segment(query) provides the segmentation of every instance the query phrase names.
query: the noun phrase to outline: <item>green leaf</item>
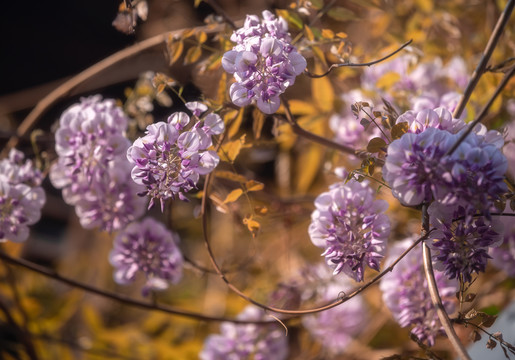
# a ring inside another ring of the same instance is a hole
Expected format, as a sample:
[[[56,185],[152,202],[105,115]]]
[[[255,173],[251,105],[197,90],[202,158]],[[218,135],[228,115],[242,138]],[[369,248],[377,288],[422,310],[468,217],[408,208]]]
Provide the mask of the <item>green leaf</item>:
[[[328,11],[327,15],[335,20],[340,21],[356,20],[357,18],[356,14],[352,11],[343,7],[339,6],[334,7]]]

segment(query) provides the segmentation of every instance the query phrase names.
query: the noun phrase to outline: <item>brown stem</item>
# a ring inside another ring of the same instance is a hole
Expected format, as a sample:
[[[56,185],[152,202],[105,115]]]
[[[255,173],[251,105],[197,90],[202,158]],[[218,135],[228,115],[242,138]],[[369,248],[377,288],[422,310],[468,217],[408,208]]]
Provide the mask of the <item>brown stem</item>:
[[[14,258],[0,250],[0,259],[15,265],[20,266],[71,286],[77,288],[81,289],[94,294],[120,302],[127,305],[149,310],[158,311],[178,316],[186,317],[206,321],[229,322],[243,324],[266,324],[275,323],[275,321],[249,321],[206,315],[201,313],[180,309],[173,307],[145,302],[133,299],[127,296],[111,292],[65,277],[50,269],[20,258]]]
[[[399,52],[412,43],[412,40],[409,40],[394,51],[380,59],[369,62],[363,63],[351,63],[349,62],[337,64],[332,64],[326,72],[322,74],[313,74],[306,70],[305,69],[304,74],[312,78],[320,78],[328,75],[333,69],[343,67],[360,67],[371,66],[381,62],[393,56]]]
[[[476,119],[468,125],[468,127],[459,138],[453,146],[444,156],[451,155],[459,146],[465,139],[473,130],[475,126],[483,120],[492,104],[502,91],[507,84],[510,79],[515,75],[515,66],[513,66],[504,76],[501,82],[498,86],[486,105],[482,109]]]
[[[423,251],[423,260],[424,270],[428,285],[428,289],[430,294],[433,305],[435,309],[446,334],[461,359],[462,360],[471,360],[463,344],[462,344],[455,331],[447,313],[442,303],[441,297],[440,297],[436,282],[433,269],[430,249],[426,243],[422,243]],[[428,206],[425,202],[422,207],[422,217],[423,233],[427,233],[429,226],[429,216],[427,211]]]
[[[214,9],[233,29],[236,29],[237,27],[233,20],[231,19],[230,18],[226,12],[216,1],[212,0],[203,0]]]
[[[464,92],[463,96],[455,109],[453,116],[455,119],[460,117],[474,90],[480,78],[486,70],[487,64],[491,56],[509,19],[512,11],[515,4],[515,0],[510,0],[507,4],[504,10],[500,16],[492,33],[481,58]]]

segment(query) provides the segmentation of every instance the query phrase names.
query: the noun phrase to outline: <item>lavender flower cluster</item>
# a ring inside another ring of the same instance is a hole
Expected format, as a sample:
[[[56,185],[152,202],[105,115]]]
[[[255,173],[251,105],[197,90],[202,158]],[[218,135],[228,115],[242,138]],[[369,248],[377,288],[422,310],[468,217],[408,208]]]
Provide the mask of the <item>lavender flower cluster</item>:
[[[347,348],[352,341],[365,327],[369,318],[369,314],[368,309],[362,296],[359,294],[341,305],[319,313],[303,317],[301,322],[314,339],[318,341],[330,354],[334,355],[344,353]],[[315,288],[314,290],[318,298],[326,303],[332,301],[353,288],[349,278],[339,277],[334,277],[326,266],[316,266],[311,268],[309,272],[302,275],[310,280],[311,284],[307,284],[303,284],[304,292],[304,297],[309,296],[310,285]]]
[[[207,149],[212,146],[212,136],[223,132],[224,128],[223,120],[216,114],[209,114],[200,119],[200,115],[208,109],[206,105],[195,102],[186,104],[197,120],[189,127],[191,119],[185,112],[172,113],[167,122],[160,122],[149,125],[146,130],[145,136],[137,139],[127,151],[127,158],[133,166],[131,176],[135,183],[146,188],[140,195],[149,195],[151,199],[149,208],[153,206],[155,199],[159,200],[163,211],[165,200],[178,198],[182,200],[187,200],[184,194],[195,188],[201,176],[209,173],[219,164],[219,158],[216,152]]]
[[[29,231],[28,226],[36,223],[41,218],[41,209],[46,201],[46,197],[44,191],[40,185],[43,179],[41,172],[33,165],[32,161],[24,159],[24,154],[16,149],[11,149],[9,153],[8,158],[0,160],[0,243],[6,239],[16,242],[21,242],[26,240],[29,235]]]
[[[488,257],[488,248],[498,246],[502,238],[502,228],[497,219],[491,219],[490,212],[494,203],[507,189],[503,179],[507,168],[507,161],[500,149],[504,142],[499,133],[493,131],[487,132],[483,125],[471,132],[452,154],[448,153],[462,133],[465,125],[461,120],[453,119],[451,114],[444,108],[433,110],[424,110],[417,113],[411,112],[403,115],[397,120],[408,122],[409,131],[389,145],[383,172],[384,179],[391,186],[393,195],[406,205],[415,206],[424,203],[431,203],[429,210],[431,224],[438,229],[431,236],[437,266],[445,271],[450,278],[460,278],[470,282],[472,273],[484,271]]]
[[[326,258],[327,264],[334,268],[334,275],[343,272],[356,281],[363,281],[365,265],[379,272],[379,263],[385,252],[385,243],[390,233],[390,221],[384,213],[388,206],[385,200],[374,200],[374,190],[369,187],[368,181],[359,182],[351,178],[347,183],[341,182],[331,185],[329,192],[323,193],[316,198],[315,203],[316,210],[311,214],[312,221],[309,227],[309,234],[312,242],[317,246],[325,249],[322,255]]]
[[[55,137],[58,160],[50,169],[50,179],[55,188],[61,188],[64,200],[68,204],[74,206],[82,226],[87,229],[98,228],[108,231],[118,230],[141,215],[144,210],[144,199],[138,197],[139,187],[129,180],[130,168],[125,158],[125,154],[130,144],[124,134],[128,121],[122,110],[116,105],[114,100],[102,100],[99,95],[87,98],[82,98],[80,103],[70,107],[61,116]]]
[[[178,235],[167,230],[162,224],[151,218],[146,217],[140,222],[131,223],[116,236],[112,250],[109,256],[109,261],[115,268],[114,279],[117,283],[125,285],[134,282],[137,272],[142,272],[147,278],[142,290],[143,295],[147,296],[151,290],[164,290],[168,288],[168,283],[176,284],[182,278],[183,256],[178,246],[179,240]]]
[[[380,283],[380,288],[383,294],[383,300],[401,327],[413,327],[411,331],[421,341],[433,346],[437,335],[445,333],[439,320],[435,309],[430,297],[421,259],[422,252],[420,247],[415,247],[397,264],[394,271],[384,276]],[[448,314],[452,314],[455,308],[455,294],[458,288],[457,280],[450,280],[441,272],[435,270],[435,278],[443,306]],[[385,265],[388,266],[404,252],[413,243],[413,239],[407,239],[391,246]]]
[[[231,41],[238,43],[233,49],[225,53],[222,59],[222,65],[227,72],[233,74],[237,81],[230,86],[230,96],[234,104],[238,106],[246,106],[255,101],[259,109],[267,114],[275,113],[280,105],[280,95],[290,86],[294,84],[296,76],[302,73],[307,63],[303,56],[298,53],[296,49],[291,43],[291,39],[288,30],[287,22],[282,17],[276,17],[270,11],[264,10],[261,21],[257,15],[247,15],[243,28],[236,30],[231,37]]]
[[[342,95],[342,101],[346,105],[341,112],[332,116],[329,123],[337,141],[357,148],[365,146],[371,138],[382,136],[376,126],[371,126],[366,129],[359,123],[362,117],[367,118],[367,115],[356,118],[350,109],[351,105],[359,101],[364,101],[369,103],[371,107],[378,106],[382,103],[382,98],[418,113],[423,110],[441,107],[453,111],[459,100],[460,94],[453,90],[465,87],[467,79],[467,70],[464,60],[459,57],[453,57],[446,65],[442,65],[442,60],[437,58],[430,62],[419,63],[417,57],[413,54],[406,54],[397,57],[390,61],[380,63],[374,66],[365,68],[361,79],[361,89],[354,89]],[[380,83],[389,77],[396,80],[385,91]]]
[[[282,328],[277,324],[266,325],[252,324],[221,323],[221,333],[208,336],[200,355],[201,360],[251,359],[260,360],[283,360],[287,358],[288,354],[288,349],[287,338]],[[241,320],[250,320],[255,321],[267,319],[263,310],[252,305],[249,305],[236,317]]]

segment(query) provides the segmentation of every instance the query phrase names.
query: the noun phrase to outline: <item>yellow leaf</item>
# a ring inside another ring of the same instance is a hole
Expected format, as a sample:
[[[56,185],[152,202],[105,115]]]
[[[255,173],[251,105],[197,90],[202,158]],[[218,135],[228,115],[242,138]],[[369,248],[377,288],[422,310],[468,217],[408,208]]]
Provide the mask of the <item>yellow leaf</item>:
[[[229,139],[231,139],[237,134],[240,129],[242,123],[244,112],[243,108],[242,108],[238,110],[234,110],[226,114],[226,119],[230,119],[232,120],[225,122],[229,124],[229,128],[228,133]]]
[[[252,216],[248,216],[250,217],[245,217],[243,220],[243,224],[247,225],[248,230],[255,236],[257,232],[260,228],[260,223],[253,219]]]
[[[238,139],[225,143],[221,148],[219,152],[219,156],[223,161],[234,162],[234,161],[238,155],[242,147],[245,142],[245,134]]]
[[[378,80],[377,79],[376,85],[379,89],[386,90],[390,88],[399,81],[401,77],[399,73],[393,72],[389,72],[385,74]]]
[[[250,180],[245,183],[245,186],[247,190],[248,191],[259,191],[263,189],[264,189],[264,184],[260,182],[254,180]]]
[[[229,203],[234,202],[243,194],[243,190],[241,189],[235,189],[228,194],[223,202],[225,204]]]
[[[277,15],[285,19],[291,25],[300,31],[303,27],[303,22],[302,20],[297,13],[284,9],[276,9],[276,11]]]
[[[172,41],[168,43],[168,51],[170,60],[169,61],[169,65],[171,65],[175,63],[180,57],[181,56],[184,49],[184,44],[182,40],[176,41],[177,40],[172,40]]]
[[[228,87],[227,82],[227,73],[224,71],[221,76],[220,79],[216,98],[219,103],[224,103],[227,99],[227,91]]]
[[[184,61],[184,65],[195,63],[200,57],[202,53],[202,50],[200,46],[196,46],[189,48],[186,54]]]
[[[89,328],[93,334],[99,334],[104,327],[100,316],[97,310],[92,305],[85,303],[82,308],[82,316],[85,322],[89,327]]]
[[[334,107],[334,92],[331,84],[327,76],[320,78],[315,78],[311,80],[312,90],[312,95],[316,104],[317,108],[325,112],[331,112]],[[315,66],[315,73],[321,73],[324,71],[321,66],[317,63]]]
[[[318,112],[315,106],[314,106],[310,103],[299,100],[291,100],[289,101],[290,111],[295,115],[306,115],[315,114]]]
[[[337,34],[336,32],[336,36],[342,39],[346,38],[349,36],[344,32],[338,32]]]
[[[322,37],[329,39],[333,39],[335,35],[333,31],[329,29],[322,29]]]
[[[416,3],[421,10],[427,13],[432,12],[433,8],[433,1],[431,0],[415,0]]]
[[[207,40],[207,36],[206,32],[202,31],[201,30],[198,34],[197,32],[197,39],[200,44],[201,42],[201,44],[206,42]]]
[[[244,176],[230,171],[219,170],[214,173],[215,177],[233,181],[236,182],[243,183],[247,183],[248,179]]]
[[[309,26],[305,25],[304,30],[306,36],[309,41],[314,41],[315,38],[313,32]]]
[[[254,137],[257,141],[261,136],[262,129],[266,118],[264,114],[257,108],[256,107],[253,111],[252,115],[253,121],[253,129]]]
[[[296,167],[297,181],[296,186],[296,190],[300,193],[306,193],[312,184],[314,180],[320,171],[321,166],[324,153],[324,148],[319,145],[314,144],[312,145],[308,145],[307,149],[303,150],[299,157],[297,158]]]

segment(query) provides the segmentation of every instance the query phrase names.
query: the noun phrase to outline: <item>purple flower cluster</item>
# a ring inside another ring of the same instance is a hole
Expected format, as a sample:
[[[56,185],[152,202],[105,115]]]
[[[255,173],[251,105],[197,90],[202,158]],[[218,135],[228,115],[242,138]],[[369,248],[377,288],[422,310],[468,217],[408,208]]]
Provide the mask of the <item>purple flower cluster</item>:
[[[398,122],[408,122],[409,132],[389,145],[383,172],[384,179],[391,186],[393,195],[406,205],[415,206],[424,203],[432,203],[430,207],[430,221],[432,226],[437,228],[431,237],[437,266],[451,278],[459,278],[470,282],[472,273],[484,271],[488,257],[488,248],[498,246],[502,235],[502,227],[489,215],[494,203],[507,189],[503,179],[508,165],[506,159],[500,150],[504,141],[497,131],[487,131],[484,126],[477,126],[451,155],[446,154],[459,138],[465,125],[461,120],[453,119],[450,113],[442,107],[434,110],[425,109],[419,112],[407,112],[399,117]]]
[[[321,256],[325,256],[327,264],[334,268],[334,275],[343,272],[357,281],[363,281],[365,264],[377,271],[379,270],[379,263],[384,254],[386,241],[390,233],[390,223],[388,217],[383,213],[388,206],[385,200],[374,200],[374,192],[367,181],[359,182],[351,178],[347,183],[342,182],[331,185],[329,192],[323,193],[316,198],[315,203],[316,210],[311,214],[312,221],[309,227],[309,234],[312,242],[317,246],[326,249]]]
[[[287,339],[283,328],[276,324],[267,325],[247,324],[221,323],[221,333],[208,336],[204,343],[204,347],[199,356],[201,360],[251,359],[258,360],[283,360],[287,358],[288,354],[288,348]],[[266,319],[265,312],[261,309],[249,304],[237,318],[243,320],[262,320]]]
[[[331,354],[339,354],[343,353],[354,337],[360,333],[366,325],[369,318],[368,314],[368,310],[361,295],[357,295],[343,304],[325,311],[312,315],[306,316],[302,318],[302,323],[314,339],[321,343],[324,348],[328,350]],[[340,277],[334,278],[326,266],[322,267],[316,267],[311,271],[309,275],[315,272],[315,278],[313,280],[317,293],[321,299],[326,302],[332,301],[342,294],[352,289],[349,279]]]
[[[286,21],[280,17],[276,17],[269,11],[265,10],[261,21],[257,15],[247,15],[243,28],[235,31],[231,37],[232,41],[238,43],[233,49],[225,53],[222,59],[222,65],[227,72],[234,74],[236,81],[230,88],[230,95],[233,103],[238,106],[247,106],[255,100],[259,109],[267,114],[275,113],[280,105],[279,96],[290,86],[294,84],[296,76],[302,73],[307,63],[303,56],[299,54],[291,42]]]
[[[143,295],[147,296],[151,290],[163,290],[168,288],[168,283],[178,283],[182,277],[183,260],[181,251],[178,247],[179,237],[166,229],[164,225],[151,218],[147,217],[140,222],[130,224],[116,236],[112,250],[109,256],[110,263],[115,267],[114,280],[120,284],[128,284],[134,281],[138,272],[142,272],[146,277],[146,282],[142,290]]]
[[[499,219],[503,224],[505,228],[503,242],[499,247],[491,248],[489,254],[492,258],[491,263],[497,268],[503,270],[511,277],[515,277],[515,224],[513,220],[514,218],[510,216],[503,216]],[[515,214],[509,207],[508,204],[504,212],[508,214]]]
[[[16,242],[21,242],[26,240],[29,235],[29,231],[28,226],[36,223],[41,218],[41,210],[46,200],[44,191],[40,185],[43,179],[41,172],[35,168],[32,162],[28,159],[24,161],[24,157],[23,153],[15,149],[11,149],[8,158],[0,160],[0,243],[6,239]]]
[[[187,200],[184,194],[195,188],[201,175],[205,175],[213,171],[219,162],[219,158],[215,151],[207,150],[212,144],[211,136],[222,133],[224,129],[223,120],[217,114],[209,114],[197,121],[191,127],[186,128],[190,123],[190,117],[184,112],[172,113],[167,122],[160,122],[149,125],[146,130],[145,136],[137,139],[127,151],[127,157],[130,163],[134,165],[132,172],[132,178],[138,185],[143,185],[147,189],[141,194],[148,194],[151,198],[149,208],[153,206],[155,199],[160,199],[162,211],[166,199],[178,197],[182,200]],[[198,103],[187,103],[196,118],[208,108]]]
[[[380,283],[380,288],[383,294],[383,300],[401,327],[413,326],[411,331],[420,340],[433,347],[435,339],[438,334],[445,334],[431,300],[421,260],[423,254],[419,245],[410,251],[396,266],[394,271],[384,276]],[[457,281],[447,279],[440,271],[435,271],[435,278],[444,308],[448,314],[452,314],[455,308],[455,294],[458,288]],[[390,252],[384,265],[388,266],[414,242],[410,239],[395,244],[389,248]]]
[[[490,208],[494,200],[506,190],[506,186],[503,181],[507,166],[506,159],[495,144],[485,141],[485,137],[473,132],[464,140],[453,154],[446,155],[447,151],[456,143],[461,133],[453,134],[448,131],[429,127],[418,133],[407,133],[389,145],[386,160],[383,169],[383,176],[387,183],[391,186],[393,194],[405,205],[412,206],[434,200],[444,205],[456,205],[460,204],[467,208],[486,210]]]
[[[130,143],[124,134],[128,120],[121,109],[117,107],[114,100],[102,100],[100,95],[81,99],[80,103],[72,106],[62,114],[55,137],[58,160],[51,168],[50,177],[52,184],[57,188],[61,188],[65,202],[74,206],[82,226],[89,229],[97,227],[107,231],[118,230],[141,215],[144,210],[144,199],[137,196],[139,187],[129,180],[130,171],[125,155]]]

